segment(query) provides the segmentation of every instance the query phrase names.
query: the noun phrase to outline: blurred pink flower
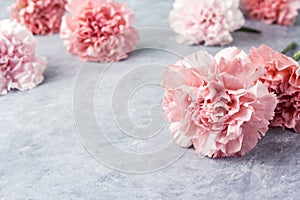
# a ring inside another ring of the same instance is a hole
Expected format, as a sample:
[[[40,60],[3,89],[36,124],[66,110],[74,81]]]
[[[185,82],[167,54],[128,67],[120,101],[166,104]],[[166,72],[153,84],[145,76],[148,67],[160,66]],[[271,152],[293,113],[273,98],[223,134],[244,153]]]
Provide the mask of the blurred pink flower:
[[[72,14],[69,16],[64,16],[61,28],[61,38],[63,39],[68,51],[86,61],[94,61],[105,62],[116,61],[127,58],[127,53],[135,49],[139,39],[137,31],[132,26],[134,19],[134,12],[127,6],[123,3],[113,2],[109,0],[69,0],[66,9]]]
[[[14,89],[24,90],[31,89],[42,82],[44,78],[43,73],[46,67],[47,63],[45,58],[37,58],[35,55],[36,46],[36,42],[31,32],[24,27],[23,25],[19,24],[15,21],[7,20],[2,20],[0,23],[0,95],[7,94],[7,91]]]
[[[298,14],[297,10],[300,9],[300,1],[298,0],[241,0],[241,5],[246,14],[250,16],[252,18],[262,21],[267,24],[271,24],[276,23],[282,25],[293,25]]]
[[[240,28],[244,25],[245,21],[242,13],[238,7],[239,5],[239,0],[175,0],[175,2],[173,5],[173,9],[170,14],[170,26],[174,29],[176,33],[180,34],[177,39],[179,43],[192,45],[193,44],[203,43],[206,45],[225,45],[231,43],[233,39],[230,33]]]
[[[162,78],[162,82],[165,92],[163,102],[163,108],[166,118],[170,123],[170,130],[177,143],[185,148],[193,145],[197,152],[212,157],[242,156],[247,152],[254,148],[261,135],[265,135],[268,129],[269,121],[273,118],[275,109],[277,102],[275,94],[269,92],[266,86],[259,81],[259,77],[265,73],[263,67],[257,70],[252,66],[247,54],[234,47],[222,50],[214,57],[203,51],[198,52],[188,56],[174,64],[167,67],[164,72]]]
[[[66,0],[16,0],[14,4],[9,8],[11,17],[12,19],[16,19],[18,22],[23,24],[34,34],[40,35],[53,34],[59,32],[62,17],[65,11]]]
[[[292,59],[284,55],[273,50],[269,46],[263,45],[258,48],[251,48],[250,58],[254,66],[257,67],[264,66],[267,71],[260,79],[269,89],[269,91],[274,92],[277,96],[279,102],[275,110],[275,116],[271,123],[272,126],[279,126],[283,127],[292,128],[297,132],[300,133],[300,67],[298,63]]]

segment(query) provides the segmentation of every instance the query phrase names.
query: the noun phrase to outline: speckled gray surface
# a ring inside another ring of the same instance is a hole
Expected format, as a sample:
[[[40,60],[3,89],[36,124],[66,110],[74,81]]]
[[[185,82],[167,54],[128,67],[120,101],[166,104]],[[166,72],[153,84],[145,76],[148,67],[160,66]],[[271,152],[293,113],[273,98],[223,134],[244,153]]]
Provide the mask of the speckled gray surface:
[[[271,129],[265,138],[261,140],[255,149],[241,158],[218,159],[214,160],[195,154],[191,148],[172,164],[160,170],[143,174],[133,174],[116,171],[101,164],[85,149],[79,138],[75,127],[73,107],[73,94],[76,77],[80,67],[103,71],[106,65],[91,63],[83,63],[77,58],[67,53],[58,35],[43,37],[37,37],[38,43],[38,54],[48,57],[49,65],[45,73],[46,80],[42,85],[30,91],[22,92],[14,91],[5,96],[0,98],[0,199],[219,199],[299,199],[300,191],[300,135],[279,129]],[[140,64],[158,63],[162,65],[173,62],[178,58],[157,50],[144,50],[131,53],[129,59],[108,68],[95,92],[95,114],[106,134],[115,145],[128,151],[134,151],[141,152],[154,150],[164,143],[164,139],[169,137],[167,130],[162,128],[158,137],[154,137],[150,142],[137,139],[129,139],[120,133],[120,126],[116,126],[107,103],[111,102],[113,83],[121,80],[124,75]],[[247,51],[250,46],[258,46],[262,43],[266,43],[275,49],[280,50],[293,40],[300,42],[300,17],[294,28],[280,27],[275,25],[269,26],[253,21],[248,21],[247,26],[256,27],[264,32],[260,35],[241,33],[234,33],[234,45]],[[156,0],[128,0],[129,5],[134,8],[137,18],[136,27],[157,27],[168,28],[167,16],[172,4],[171,0],[160,1]],[[132,96],[130,100],[120,97],[120,101],[128,101],[128,114],[137,127],[147,126],[151,120],[148,110],[150,105],[158,105],[161,101],[161,89],[155,85],[144,87]],[[153,39],[166,48],[181,48],[182,54],[194,51],[202,47],[181,47],[174,43],[174,36],[167,37],[153,34]],[[6,18],[8,14],[5,8],[10,2],[6,0],[1,0],[0,7],[0,19]],[[222,48],[215,47],[206,48],[212,55]],[[143,77],[130,76],[125,84]],[[124,113],[116,113],[122,122]],[[126,92],[121,84],[119,93]],[[92,78],[86,77],[88,85]],[[155,76],[159,81],[160,73]]]

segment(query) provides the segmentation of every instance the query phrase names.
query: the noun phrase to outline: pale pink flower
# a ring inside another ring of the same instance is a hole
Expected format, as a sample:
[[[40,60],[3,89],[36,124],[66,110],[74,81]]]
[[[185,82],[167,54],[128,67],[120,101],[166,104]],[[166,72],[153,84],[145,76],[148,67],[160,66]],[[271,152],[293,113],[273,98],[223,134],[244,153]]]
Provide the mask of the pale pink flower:
[[[239,0],[175,0],[173,5],[173,9],[170,14],[170,24],[176,33],[180,34],[177,39],[178,42],[184,44],[196,44],[203,43],[206,45],[225,45],[231,43],[233,39],[230,33],[236,30],[241,28],[244,24],[245,20],[242,13],[238,7],[239,5]]]
[[[105,62],[116,61],[127,58],[127,53],[134,50],[138,42],[138,33],[132,26],[135,18],[133,10],[123,3],[113,2],[109,0],[70,0],[65,8],[72,14],[64,17],[61,28],[61,38],[63,39],[68,51],[86,61],[94,61]]]
[[[24,24],[33,34],[42,35],[53,34],[59,32],[62,17],[65,11],[66,0],[16,0],[14,4],[10,7],[9,7],[11,18],[16,20],[20,23]]]
[[[271,24],[276,23],[282,25],[293,25],[298,14],[298,9],[300,9],[300,0],[241,0],[241,5],[245,13],[252,18],[262,21],[267,24]]]
[[[267,71],[260,79],[269,89],[269,91],[273,92],[276,94],[279,101],[277,106],[275,110],[275,116],[271,123],[272,126],[279,126],[289,128],[293,128],[296,132],[300,133],[300,67],[298,63],[292,59],[284,55],[273,50],[269,46],[263,45],[258,48],[252,48],[251,50],[250,57],[252,64],[256,67],[264,66]]]
[[[166,118],[170,123],[170,130],[177,143],[185,148],[193,145],[197,152],[212,157],[242,156],[247,152],[254,148],[260,138],[265,135],[268,129],[269,121],[273,118],[275,109],[277,102],[275,94],[269,92],[267,87],[258,80],[266,71],[262,67],[258,69],[254,68],[249,59],[248,55],[239,49],[233,47],[222,50],[214,57],[203,51],[198,52],[188,56],[174,64],[167,67],[164,72],[162,78],[162,83],[165,90],[163,102],[163,108]]]
[[[36,41],[33,36],[31,32],[23,25],[19,24],[15,21],[7,20],[2,20],[0,23],[0,95],[8,94],[6,92],[12,89],[24,90],[31,89],[42,82],[44,78],[43,73],[45,69],[47,64],[46,59],[42,57],[38,59],[35,55],[36,45]]]

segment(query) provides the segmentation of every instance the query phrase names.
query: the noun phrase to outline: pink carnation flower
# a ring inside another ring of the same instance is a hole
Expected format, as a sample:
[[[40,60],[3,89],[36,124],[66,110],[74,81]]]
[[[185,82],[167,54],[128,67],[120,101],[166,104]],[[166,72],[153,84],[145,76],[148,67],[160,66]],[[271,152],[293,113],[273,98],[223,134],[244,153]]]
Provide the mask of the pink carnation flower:
[[[298,63],[292,59],[284,55],[273,50],[269,46],[263,45],[258,48],[251,48],[250,58],[254,66],[257,67],[264,66],[267,71],[260,79],[269,89],[269,91],[274,92],[277,96],[279,102],[275,110],[275,116],[271,123],[272,126],[279,126],[283,127],[292,128],[297,132],[300,133],[300,67]]]
[[[212,157],[242,156],[247,152],[254,148],[261,135],[265,135],[268,129],[269,121],[273,118],[275,109],[277,102],[275,94],[269,92],[267,87],[257,79],[266,72],[262,67],[257,70],[253,67],[247,55],[242,51],[234,47],[222,50],[214,57],[203,51],[198,52],[188,56],[183,60],[178,61],[176,64],[168,66],[165,70],[162,77],[162,83],[165,90],[163,102],[163,108],[166,118],[170,123],[170,130],[177,143],[185,148],[193,145],[197,152]]]
[[[138,32],[131,26],[135,18],[132,10],[123,3],[119,3],[108,0],[70,0],[65,8],[72,14],[69,16],[64,16],[61,28],[61,38],[63,39],[68,51],[86,61],[94,61],[105,62],[116,61],[127,58],[127,53],[135,49],[138,42]]]
[[[49,34],[53,34],[59,32],[62,17],[65,11],[65,6],[66,0],[16,0],[14,4],[9,8],[11,17],[13,19],[15,19],[20,23],[24,24],[33,34],[44,35]]]
[[[262,21],[267,24],[270,24],[277,23],[281,25],[293,25],[298,14],[297,10],[300,9],[300,1],[298,0],[241,0],[241,5],[246,14],[250,16],[252,18]]]
[[[170,14],[170,26],[174,29],[176,33],[180,34],[177,39],[179,43],[192,45],[193,44],[203,43],[206,45],[225,45],[231,43],[233,39],[230,33],[240,28],[244,25],[245,21],[242,12],[238,9],[239,4],[239,0],[176,0],[173,5],[173,9]]]
[[[8,90],[15,89],[24,90],[31,89],[42,82],[44,78],[43,73],[46,67],[47,63],[45,58],[37,58],[35,55],[36,46],[36,42],[31,32],[24,27],[23,25],[19,24],[15,21],[8,20],[0,21],[0,95],[6,94]]]

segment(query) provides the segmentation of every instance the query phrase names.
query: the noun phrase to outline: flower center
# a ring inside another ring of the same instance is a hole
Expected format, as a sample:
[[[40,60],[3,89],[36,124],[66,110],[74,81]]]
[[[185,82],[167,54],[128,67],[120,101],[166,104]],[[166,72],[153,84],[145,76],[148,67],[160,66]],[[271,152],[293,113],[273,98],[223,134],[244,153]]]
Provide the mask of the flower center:
[[[113,7],[108,5],[105,5],[98,9],[86,11],[83,17],[81,17],[80,31],[80,35],[84,37],[89,38],[89,42],[96,43],[100,43],[106,40],[110,37],[114,35],[120,34],[124,29],[126,25],[126,21]]]

